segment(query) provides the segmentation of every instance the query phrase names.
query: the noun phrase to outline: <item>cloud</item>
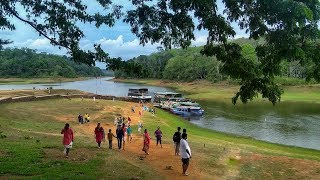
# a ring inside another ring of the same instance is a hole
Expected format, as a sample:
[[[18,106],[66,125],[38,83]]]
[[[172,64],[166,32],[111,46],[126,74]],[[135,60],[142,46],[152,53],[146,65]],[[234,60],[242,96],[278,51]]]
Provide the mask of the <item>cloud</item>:
[[[124,36],[120,35],[115,39],[109,39],[103,38],[99,40],[98,40],[94,43],[100,44],[103,49],[110,54],[111,57],[120,57],[125,60],[127,60],[140,55],[148,55],[154,52],[156,52],[156,50],[159,45],[160,44],[151,44],[149,43],[144,46],[140,44],[139,40],[138,39],[134,39],[130,41],[125,41]]]
[[[42,46],[46,46],[50,44],[50,40],[49,40],[45,38],[41,39],[37,39],[30,44],[29,47],[32,48],[37,48]]]
[[[45,38],[40,38],[36,39],[28,39],[25,41],[14,41],[14,43],[9,45],[8,46],[8,47],[23,48],[28,48],[37,50],[39,52],[44,52],[52,54],[65,55],[67,54],[67,50],[64,48],[60,48],[60,50],[58,46],[55,46],[51,45],[49,40]]]
[[[118,46],[118,47],[124,44],[123,37],[124,36],[120,35],[116,38],[118,39],[109,39],[103,38],[97,41],[95,42],[104,46]]]
[[[196,38],[196,39],[191,42],[191,45],[196,46],[202,46],[206,44],[207,42],[207,35],[201,35],[197,37]]]

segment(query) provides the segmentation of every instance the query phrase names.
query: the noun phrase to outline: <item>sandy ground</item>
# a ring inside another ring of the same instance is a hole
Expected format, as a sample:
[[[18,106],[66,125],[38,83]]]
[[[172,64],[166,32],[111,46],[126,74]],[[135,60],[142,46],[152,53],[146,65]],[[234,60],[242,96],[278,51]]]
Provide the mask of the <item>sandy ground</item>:
[[[214,177],[210,176],[196,168],[200,157],[193,157],[190,161],[190,165],[188,170],[189,176],[182,176],[182,164],[180,156],[174,156],[174,148],[173,144],[163,144],[161,149],[160,145],[156,146],[156,140],[153,135],[153,131],[148,133],[151,137],[151,143],[149,151],[149,155],[147,155],[142,151],[143,143],[143,138],[142,133],[138,135],[137,129],[133,129],[133,138],[131,143],[125,141],[125,149],[120,151],[119,151],[125,158],[127,160],[134,164],[138,161],[142,160],[147,163],[160,173],[168,179],[215,179]],[[93,133],[97,123],[87,123],[82,125],[77,125],[73,127],[76,131],[75,136],[83,136],[94,137]],[[135,103],[130,103],[128,106],[122,109],[123,113],[121,114],[125,117],[130,116],[132,125],[137,125],[139,121],[143,122],[138,112],[132,113],[131,111],[131,107],[134,106],[138,107],[139,105]],[[112,129],[112,131],[115,135],[115,125],[108,123],[101,123],[102,127],[106,130],[106,134],[108,129]],[[65,122],[75,118],[74,117],[59,117],[56,119]],[[91,119],[96,119],[100,117],[103,113],[91,114]],[[115,137],[113,141],[113,146],[114,150],[117,150],[117,142]],[[108,111],[113,112],[115,107],[108,107],[108,109],[103,109],[104,112]],[[108,145],[107,141],[102,144],[103,148],[107,149]]]

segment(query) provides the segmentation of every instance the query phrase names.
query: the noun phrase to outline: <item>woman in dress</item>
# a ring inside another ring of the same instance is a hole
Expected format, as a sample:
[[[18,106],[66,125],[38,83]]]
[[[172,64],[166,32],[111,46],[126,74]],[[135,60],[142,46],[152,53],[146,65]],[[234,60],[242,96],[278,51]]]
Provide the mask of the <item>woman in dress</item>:
[[[66,158],[68,158],[69,151],[72,146],[74,138],[72,129],[70,128],[68,123],[66,123],[64,128],[62,129],[61,134],[63,134],[63,138],[64,152],[66,154]]]
[[[96,129],[95,127],[95,132],[94,130],[95,134],[96,141],[98,144],[98,148],[102,147],[101,146],[101,143],[104,138],[104,130],[100,125],[100,123],[98,123]]]
[[[149,152],[148,154],[150,143],[150,141],[151,139],[147,131],[147,129],[145,129],[143,137],[144,137],[144,143],[142,151],[144,151],[148,156]]]

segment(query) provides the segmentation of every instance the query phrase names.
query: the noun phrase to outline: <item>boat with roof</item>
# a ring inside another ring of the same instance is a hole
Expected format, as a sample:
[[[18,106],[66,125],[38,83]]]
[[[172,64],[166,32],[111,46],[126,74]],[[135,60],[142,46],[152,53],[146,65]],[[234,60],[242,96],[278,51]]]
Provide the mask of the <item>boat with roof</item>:
[[[142,101],[146,102],[150,102],[152,98],[152,96],[148,94],[148,89],[146,88],[130,88],[128,91],[128,97],[134,100],[134,101],[138,101],[138,102]]]

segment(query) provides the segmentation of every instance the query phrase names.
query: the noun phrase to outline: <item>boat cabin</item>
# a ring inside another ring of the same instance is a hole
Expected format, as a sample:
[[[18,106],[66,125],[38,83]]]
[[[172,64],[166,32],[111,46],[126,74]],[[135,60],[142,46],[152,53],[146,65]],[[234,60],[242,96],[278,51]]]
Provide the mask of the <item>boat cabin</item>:
[[[134,101],[139,102],[143,101],[144,102],[150,102],[152,98],[152,96],[148,95],[148,89],[146,88],[130,88],[128,91],[128,97],[129,97]]]
[[[130,88],[128,91],[128,96],[135,96],[139,95],[148,94],[148,89],[146,88]]]
[[[172,98],[182,98],[182,94],[181,93],[169,92],[156,92],[154,96],[154,102],[159,103],[162,101],[167,101]]]

